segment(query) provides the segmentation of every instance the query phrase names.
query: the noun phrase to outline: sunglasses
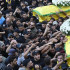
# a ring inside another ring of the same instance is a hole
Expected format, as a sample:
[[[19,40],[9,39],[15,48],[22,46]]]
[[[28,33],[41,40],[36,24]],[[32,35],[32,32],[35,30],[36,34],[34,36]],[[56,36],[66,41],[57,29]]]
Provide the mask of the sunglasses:
[[[8,37],[11,38],[15,38],[12,36]]]

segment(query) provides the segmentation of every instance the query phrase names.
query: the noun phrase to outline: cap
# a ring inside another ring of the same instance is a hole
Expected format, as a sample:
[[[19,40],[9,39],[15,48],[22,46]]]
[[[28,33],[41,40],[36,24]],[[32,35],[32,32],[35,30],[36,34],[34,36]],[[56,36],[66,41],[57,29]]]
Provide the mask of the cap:
[[[13,55],[14,53],[15,51],[16,53],[16,50],[12,48],[9,50],[8,56],[9,55]]]
[[[19,68],[19,70],[27,70],[24,68]]]
[[[13,35],[14,34],[10,33],[9,32],[8,37],[13,36]]]
[[[16,46],[17,48],[21,48],[22,44],[18,43]]]
[[[35,55],[39,53],[40,55],[40,51],[35,51],[31,54],[34,55]]]
[[[3,41],[0,41],[0,47],[3,47],[5,45]]]
[[[54,20],[53,25],[57,25],[58,23],[59,22],[55,21]]]
[[[19,31],[20,30],[16,29],[13,31],[19,33]]]

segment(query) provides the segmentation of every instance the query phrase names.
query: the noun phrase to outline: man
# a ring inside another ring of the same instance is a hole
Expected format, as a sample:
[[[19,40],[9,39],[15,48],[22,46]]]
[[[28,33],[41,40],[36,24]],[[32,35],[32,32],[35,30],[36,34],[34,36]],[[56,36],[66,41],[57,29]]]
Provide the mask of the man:
[[[27,67],[26,68],[26,70],[34,70],[33,66],[33,62],[29,59],[27,59],[23,62],[23,66]]]
[[[0,70],[5,70],[5,65],[2,58],[2,55],[0,55]]]
[[[44,66],[43,70],[55,70],[59,69],[60,65],[64,64],[63,63],[63,60],[62,59],[58,59],[61,61],[59,62],[53,67],[52,66],[52,61],[53,61],[48,55],[44,60],[45,64],[45,68]],[[65,67],[66,67],[66,66],[65,65]],[[62,70],[63,70],[63,69],[62,68]],[[65,68],[65,70],[66,70],[66,69]]]
[[[35,38],[36,34],[37,34],[37,30],[35,26],[35,23],[33,22],[30,23],[31,33],[31,37],[32,39]]]
[[[2,15],[2,12],[0,10],[0,25],[4,24],[5,23],[5,19]]]
[[[44,63],[40,53],[40,51],[34,51],[33,54],[33,59],[32,59],[35,69],[36,70],[38,69],[41,70],[42,67],[44,67]]]
[[[5,57],[9,56],[8,55],[6,52],[6,48],[4,42],[0,41],[0,54],[1,54]]]
[[[19,66],[18,68],[16,57],[11,57],[9,63],[5,68],[5,70],[18,70]]]
[[[13,10],[11,5],[9,3],[7,6],[7,11],[6,9],[5,14],[7,14],[12,13],[13,15],[14,10]]]

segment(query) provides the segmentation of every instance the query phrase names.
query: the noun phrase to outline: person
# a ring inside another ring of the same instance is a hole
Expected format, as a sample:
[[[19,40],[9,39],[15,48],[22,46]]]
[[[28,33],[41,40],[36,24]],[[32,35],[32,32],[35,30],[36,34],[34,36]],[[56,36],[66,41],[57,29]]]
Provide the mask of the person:
[[[2,16],[2,12],[0,10],[0,25],[5,24],[5,18]]]
[[[67,69],[69,65],[65,59],[66,57],[63,56],[62,53],[65,55],[66,53],[64,49],[64,45],[67,40],[66,36],[62,33],[60,31],[60,27],[66,19],[70,18],[69,17],[64,11],[60,10],[58,10],[66,16],[66,18],[62,18],[58,13],[59,12],[56,12],[56,16],[60,19],[57,20],[56,21],[52,15],[49,16],[51,17],[50,21],[47,21],[47,19],[42,22],[39,22],[39,18],[34,16],[33,17],[33,12],[32,10],[37,7],[46,6],[52,4],[51,0],[0,0],[0,11],[1,9],[0,16],[0,55],[1,53],[0,58],[1,62],[0,63],[1,64],[0,66],[1,68],[5,68],[5,70],[48,70],[54,70],[58,69],[67,70]],[[1,58],[3,58],[3,62],[2,60]],[[57,54],[60,53],[59,55]],[[44,61],[45,58],[45,63]],[[3,8],[4,6],[4,10]]]
[[[5,68],[5,70],[18,70],[19,66],[17,65],[17,61],[16,57],[11,57],[9,62]]]
[[[0,70],[5,70],[5,66],[6,66],[4,62],[3,61],[2,55],[0,55]]]
[[[27,67],[26,68],[26,70],[34,70],[33,63],[30,59],[25,60],[23,62],[23,66]]]
[[[39,51],[34,51],[33,54],[33,59],[32,60],[34,64],[35,68],[35,69],[39,69],[40,70],[43,66],[44,68],[44,62],[42,62],[43,60],[41,56]]]
[[[44,70],[48,70],[46,69],[50,70],[54,70],[58,69],[58,68],[63,62],[63,60],[62,60],[57,64],[53,67],[52,66],[52,61],[50,57],[49,56],[44,59],[45,63],[46,66],[42,69]]]
[[[61,53],[57,55],[57,63],[62,62],[60,61],[65,60],[63,54]],[[66,62],[67,61],[64,61],[59,68],[60,69],[67,70],[68,66]]]
[[[9,56],[8,55],[6,52],[6,47],[3,41],[0,41],[0,54],[1,54],[5,57]]]

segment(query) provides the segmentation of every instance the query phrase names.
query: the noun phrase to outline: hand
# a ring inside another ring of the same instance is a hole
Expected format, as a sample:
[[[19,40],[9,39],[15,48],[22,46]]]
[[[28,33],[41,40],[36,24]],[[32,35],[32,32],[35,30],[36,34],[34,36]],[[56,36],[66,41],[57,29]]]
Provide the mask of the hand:
[[[39,43],[40,42],[36,42],[35,45],[38,45]]]
[[[35,67],[35,69],[39,69],[39,65],[36,64]]]
[[[34,44],[32,44],[31,47],[32,48],[36,47],[36,45]]]
[[[35,50],[38,51],[40,51],[40,49],[38,45]]]
[[[17,44],[17,41],[16,40],[12,40],[10,43],[11,46],[14,42],[15,43]]]
[[[53,44],[53,42],[49,42],[48,45]]]
[[[65,12],[61,9],[59,9],[60,12]]]

